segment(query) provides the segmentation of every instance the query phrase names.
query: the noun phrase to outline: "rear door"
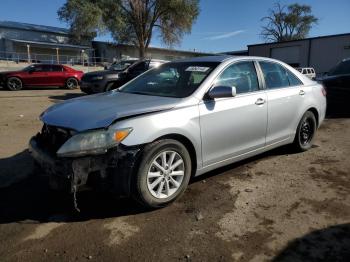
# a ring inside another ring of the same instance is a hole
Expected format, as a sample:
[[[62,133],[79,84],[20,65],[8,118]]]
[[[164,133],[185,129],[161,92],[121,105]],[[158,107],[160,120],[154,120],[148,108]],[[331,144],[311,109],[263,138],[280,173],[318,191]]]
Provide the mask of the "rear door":
[[[65,83],[65,75],[63,69],[64,68],[60,65],[51,65],[51,70],[49,73],[49,75],[50,81],[52,85],[63,86]]]
[[[267,120],[267,112],[266,95],[264,90],[260,89],[259,81],[254,61],[246,61],[242,62],[236,62],[228,66],[218,77],[213,85],[235,86],[238,94],[233,98],[205,99],[199,104],[202,145],[203,159],[203,166],[208,166],[224,160],[228,160],[248,152],[264,147],[265,143]]]
[[[295,134],[295,128],[300,119],[300,115],[299,111],[302,109],[302,105],[307,94],[307,93],[313,91],[304,87],[302,82],[290,71],[279,63],[267,61],[258,61],[264,78],[267,97],[268,121],[266,141],[266,145],[271,145],[288,139]]]

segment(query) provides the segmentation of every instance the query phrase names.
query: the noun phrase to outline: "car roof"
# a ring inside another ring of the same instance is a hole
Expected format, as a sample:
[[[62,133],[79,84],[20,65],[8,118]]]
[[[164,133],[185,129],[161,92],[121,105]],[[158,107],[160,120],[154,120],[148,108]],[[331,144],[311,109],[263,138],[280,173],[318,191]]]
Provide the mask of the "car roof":
[[[30,65],[37,66],[54,66],[52,65],[59,66],[64,66],[61,64],[55,64],[41,63],[34,63],[36,64],[32,64]]]
[[[176,60],[173,62],[222,62],[231,58],[234,58],[234,56],[224,55],[214,55],[212,56],[207,56],[193,57],[181,59]]]

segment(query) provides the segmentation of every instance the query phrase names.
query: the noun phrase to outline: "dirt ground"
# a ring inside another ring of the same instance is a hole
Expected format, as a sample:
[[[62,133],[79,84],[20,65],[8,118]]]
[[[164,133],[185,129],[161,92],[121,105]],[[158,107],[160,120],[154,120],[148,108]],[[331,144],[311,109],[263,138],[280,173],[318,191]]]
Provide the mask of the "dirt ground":
[[[38,132],[42,126],[37,116],[51,104],[82,95],[78,90],[74,91],[48,89],[44,90],[28,90],[16,92],[0,91],[0,201],[0,261],[208,261],[350,261],[350,118],[328,118],[318,132],[314,147],[309,152],[294,154],[287,148],[281,148],[259,156],[209,173],[192,181],[183,197],[170,206],[160,210],[147,211],[130,199],[118,199],[101,193],[83,192],[78,195],[81,214],[74,212],[71,197],[49,191],[38,170],[34,166],[26,148],[29,138]]]

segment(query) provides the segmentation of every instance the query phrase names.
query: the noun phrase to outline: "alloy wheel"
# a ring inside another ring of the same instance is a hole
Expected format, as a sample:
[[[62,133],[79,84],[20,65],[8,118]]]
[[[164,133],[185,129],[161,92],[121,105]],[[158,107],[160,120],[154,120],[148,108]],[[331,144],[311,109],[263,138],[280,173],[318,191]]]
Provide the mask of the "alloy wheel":
[[[147,186],[149,190],[153,197],[160,199],[168,198],[177,192],[181,186],[182,182],[184,178],[185,171],[185,167],[184,162],[180,154],[174,151],[163,151],[156,156],[153,160],[151,165],[148,171],[147,178]]]
[[[306,145],[307,144],[312,140],[314,132],[314,128],[312,121],[308,118],[306,119],[305,119],[301,126],[300,131],[300,141],[302,145]]]

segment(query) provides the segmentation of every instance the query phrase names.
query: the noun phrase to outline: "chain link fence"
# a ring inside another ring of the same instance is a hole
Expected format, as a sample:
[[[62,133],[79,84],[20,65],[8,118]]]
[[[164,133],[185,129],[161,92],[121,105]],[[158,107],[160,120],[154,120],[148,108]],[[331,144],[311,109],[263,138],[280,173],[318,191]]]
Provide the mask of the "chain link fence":
[[[87,55],[83,53],[80,55],[65,55],[45,54],[29,53],[7,52],[0,52],[0,62],[5,63],[36,63],[59,64],[63,64],[71,66],[75,66],[75,65],[91,67],[93,66],[98,67],[103,67],[113,62],[106,58],[98,57],[92,57]]]

